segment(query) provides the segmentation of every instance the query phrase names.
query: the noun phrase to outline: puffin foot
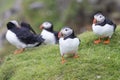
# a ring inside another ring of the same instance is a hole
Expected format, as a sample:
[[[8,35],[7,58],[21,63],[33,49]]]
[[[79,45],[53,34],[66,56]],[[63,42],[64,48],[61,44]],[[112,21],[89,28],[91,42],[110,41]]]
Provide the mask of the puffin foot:
[[[109,38],[108,40],[107,40],[102,43],[106,44],[109,44],[110,42]]]
[[[66,61],[62,55],[62,59],[61,64],[64,64]]]
[[[99,44],[101,42],[100,38],[99,40],[95,40],[94,43],[95,44]]]
[[[18,54],[22,53],[25,49],[23,48],[21,49],[16,50],[15,49],[14,54]]]
[[[63,64],[67,61],[65,60],[63,60],[62,59],[61,64]]]
[[[78,55],[74,55],[74,58],[79,58],[79,56]]]

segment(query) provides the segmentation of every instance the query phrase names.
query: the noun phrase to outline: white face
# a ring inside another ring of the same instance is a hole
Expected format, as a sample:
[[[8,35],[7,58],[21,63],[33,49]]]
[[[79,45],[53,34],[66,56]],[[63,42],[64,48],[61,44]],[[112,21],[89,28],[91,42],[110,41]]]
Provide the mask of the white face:
[[[52,24],[49,22],[44,22],[42,25],[43,27],[47,29],[50,28],[51,28]]]
[[[104,21],[105,19],[105,18],[102,14],[98,13],[99,14],[94,15],[94,19],[98,20],[96,21],[100,23]]]
[[[12,23],[15,25],[17,26],[15,27],[20,27],[17,21],[15,20],[9,21]]]
[[[64,28],[60,30],[62,31],[60,31],[64,38],[65,37],[70,35],[74,32],[73,31],[71,28],[67,27]]]

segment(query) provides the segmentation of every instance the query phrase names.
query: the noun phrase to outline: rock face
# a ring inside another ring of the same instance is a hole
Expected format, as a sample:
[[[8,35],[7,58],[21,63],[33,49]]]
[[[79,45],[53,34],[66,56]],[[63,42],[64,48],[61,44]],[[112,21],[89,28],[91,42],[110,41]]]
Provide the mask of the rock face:
[[[94,13],[97,12],[101,11],[103,14],[109,18],[111,18],[113,20],[112,16],[111,14],[115,13],[113,12],[120,13],[120,0],[72,0],[73,1],[75,2],[71,4],[74,4],[75,4],[74,9],[70,9],[72,10],[71,12],[75,11],[75,14],[74,14],[70,16],[66,19],[66,23],[71,26],[76,26],[73,28],[77,31],[76,32],[80,33],[85,31],[89,29],[85,28],[87,29],[84,28],[87,27],[89,25],[91,25],[93,16]],[[65,2],[62,4],[62,0],[56,0],[59,1],[57,2],[61,4],[58,4],[62,6],[59,7],[62,13],[66,8],[68,5],[68,7],[70,6],[72,7],[70,3],[69,5],[69,3],[71,0],[68,0],[68,3]],[[118,17],[120,17],[119,15]]]
[[[5,38],[4,35],[5,37],[5,32],[3,31],[0,35],[0,48],[4,47],[3,46],[3,42]]]
[[[2,43],[1,34],[0,37],[0,49],[2,47]]]
[[[22,0],[16,0],[13,6],[13,7],[6,11],[1,13],[0,16],[0,29],[3,31],[0,31],[0,49],[3,45],[2,44],[5,39],[5,37],[4,36],[6,31],[3,27],[3,25],[5,25],[7,20],[12,16],[15,14],[19,13],[22,9],[21,4],[22,4]]]
[[[66,10],[66,8],[71,4],[69,3],[73,0],[56,0],[57,4],[57,6],[60,12],[64,12],[62,11]]]
[[[42,9],[45,5],[41,2],[32,2],[34,3],[30,4],[29,8],[33,10],[37,10]]]
[[[16,12],[20,12],[22,9],[22,0],[16,0],[14,4],[13,8]]]

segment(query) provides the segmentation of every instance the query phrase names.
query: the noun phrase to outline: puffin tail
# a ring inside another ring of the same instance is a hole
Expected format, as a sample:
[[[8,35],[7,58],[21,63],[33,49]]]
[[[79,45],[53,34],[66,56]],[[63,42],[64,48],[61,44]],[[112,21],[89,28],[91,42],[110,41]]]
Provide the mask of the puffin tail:
[[[41,35],[37,35],[36,40],[38,41],[36,42],[40,42],[34,47],[37,47],[42,44],[45,40],[46,39],[43,39]]]
[[[38,35],[37,40],[37,42],[43,43],[45,40],[46,39],[43,39],[41,35]]]

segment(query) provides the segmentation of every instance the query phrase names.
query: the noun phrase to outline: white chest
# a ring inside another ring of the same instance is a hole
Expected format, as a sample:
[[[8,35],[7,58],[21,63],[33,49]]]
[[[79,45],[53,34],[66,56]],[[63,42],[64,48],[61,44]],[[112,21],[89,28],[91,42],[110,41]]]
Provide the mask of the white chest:
[[[70,38],[65,40],[62,38],[59,39],[59,43],[60,51],[61,55],[69,53],[76,53],[78,49],[78,47],[80,43],[79,39],[78,38],[70,39]]]
[[[112,25],[107,24],[103,26],[95,25],[93,23],[92,28],[94,33],[101,36],[112,36],[112,35],[114,31],[114,26]]]
[[[16,35],[16,33],[15,35],[12,31],[8,30],[6,34],[6,38],[8,41],[10,43],[18,48],[25,48],[26,46],[24,43],[20,42]]]
[[[45,30],[44,29],[41,33],[42,37],[45,39],[44,43],[47,44],[55,44],[56,42],[56,40],[54,34]]]

